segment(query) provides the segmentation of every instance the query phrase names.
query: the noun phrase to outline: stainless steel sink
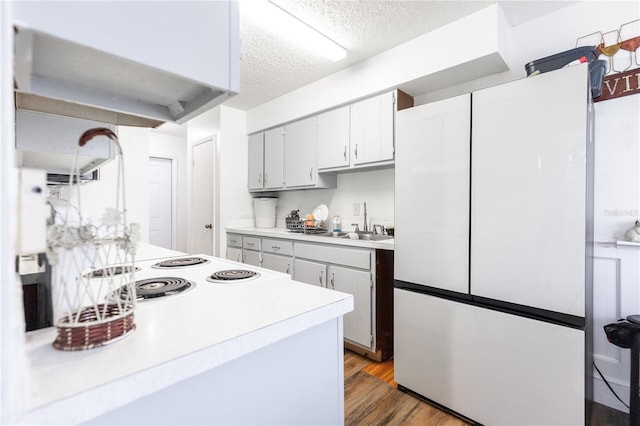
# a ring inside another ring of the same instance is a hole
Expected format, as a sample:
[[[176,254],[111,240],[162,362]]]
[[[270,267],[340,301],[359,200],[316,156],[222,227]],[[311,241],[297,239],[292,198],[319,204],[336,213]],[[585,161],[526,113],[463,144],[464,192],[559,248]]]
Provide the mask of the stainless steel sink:
[[[361,232],[356,232],[359,240],[375,241],[393,239],[393,236],[378,234],[374,234],[371,232],[363,232],[359,231]],[[349,238],[349,232],[326,232],[328,233],[318,234],[320,236],[330,237],[337,238]]]
[[[358,232],[357,235],[358,235],[358,239],[365,240],[374,241],[392,239],[393,237],[394,236],[390,236],[381,234],[374,234],[370,232]]]

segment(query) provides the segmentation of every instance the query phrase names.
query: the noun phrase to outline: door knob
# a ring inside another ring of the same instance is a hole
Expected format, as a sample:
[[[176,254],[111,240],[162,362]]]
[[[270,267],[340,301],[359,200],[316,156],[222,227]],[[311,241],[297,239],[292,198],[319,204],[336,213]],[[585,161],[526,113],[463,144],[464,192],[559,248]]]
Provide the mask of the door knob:
[[[204,227],[207,229],[212,229],[212,224],[206,224]]]

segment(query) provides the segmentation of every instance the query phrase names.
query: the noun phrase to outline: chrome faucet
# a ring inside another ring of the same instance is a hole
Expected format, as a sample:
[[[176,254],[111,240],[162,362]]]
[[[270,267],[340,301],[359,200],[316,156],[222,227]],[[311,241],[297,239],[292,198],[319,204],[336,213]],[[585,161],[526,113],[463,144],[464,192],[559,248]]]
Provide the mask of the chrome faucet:
[[[368,227],[367,218],[367,211],[366,202],[364,202],[364,221],[363,232],[367,232],[369,231]]]

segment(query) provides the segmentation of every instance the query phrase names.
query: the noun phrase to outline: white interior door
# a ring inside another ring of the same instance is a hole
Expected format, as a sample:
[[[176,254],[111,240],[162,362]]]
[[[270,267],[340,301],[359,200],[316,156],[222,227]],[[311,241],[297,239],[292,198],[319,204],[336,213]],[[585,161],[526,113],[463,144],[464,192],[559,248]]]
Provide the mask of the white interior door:
[[[173,176],[173,160],[168,158],[149,157],[149,201],[150,205],[149,214],[149,240],[150,244],[162,247],[169,249],[173,249],[173,234],[174,206],[173,199],[174,195]]]
[[[214,143],[212,139],[207,141],[194,145],[192,149],[193,166],[192,177],[193,175],[192,194],[192,225],[191,229],[192,237],[192,253],[214,255],[214,171]]]

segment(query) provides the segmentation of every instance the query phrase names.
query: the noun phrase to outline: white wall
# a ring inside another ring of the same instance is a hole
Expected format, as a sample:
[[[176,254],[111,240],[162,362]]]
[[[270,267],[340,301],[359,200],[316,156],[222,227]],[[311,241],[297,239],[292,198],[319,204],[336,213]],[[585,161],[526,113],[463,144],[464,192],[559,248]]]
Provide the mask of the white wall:
[[[148,163],[150,130],[146,128],[119,126],[118,131],[118,138],[123,151],[125,186],[126,215],[127,223],[140,223],[141,237],[141,242],[148,243],[149,239],[149,202],[148,179]],[[105,208],[116,206],[118,187],[117,183],[118,165],[118,157],[104,166],[100,170],[100,180],[80,186],[80,192],[82,213],[85,218],[100,218]],[[73,205],[77,205],[76,191],[72,189],[69,199]]]
[[[188,193],[188,181],[189,169],[187,159],[187,148],[186,127],[183,135],[163,133],[158,130],[151,130],[149,141],[149,150],[148,155],[151,157],[168,158],[176,162],[177,166],[176,223],[176,239],[174,249],[178,251],[188,252],[187,236],[188,234],[188,206],[189,202]]]
[[[278,201],[276,227],[285,228],[285,218],[291,210],[299,209],[302,216],[312,212],[314,208],[320,204],[326,204],[329,209],[329,222],[335,214],[341,217],[343,230],[353,230],[352,223],[358,223],[361,230],[363,229],[364,211],[363,203],[367,202],[368,225],[377,224],[391,227],[394,223],[394,170],[390,169],[341,174],[338,175],[337,188],[333,189],[283,191],[278,194]],[[354,203],[359,203],[360,215],[354,217],[353,212]]]
[[[220,237],[218,247],[219,256],[223,258],[226,254],[226,233],[223,231],[225,227],[250,226],[254,225],[252,197],[247,191],[248,183],[248,151],[246,129],[246,113],[236,109],[222,106],[220,117],[221,128],[220,135],[219,157],[220,183],[219,199],[220,213]]]
[[[188,138],[190,144],[215,134],[217,136],[215,158],[216,175],[215,190],[215,230],[217,239],[214,251],[217,257],[226,257],[226,234],[223,228],[231,226],[252,226],[254,222],[253,215],[252,198],[247,189],[247,163],[248,159],[246,123],[246,112],[224,106],[220,106],[188,122]]]
[[[13,37],[10,2],[0,2],[0,186],[0,252],[0,417],[0,424],[15,424],[24,407],[23,393],[25,389],[24,373],[27,359],[24,357],[25,325],[22,303],[22,289],[20,279],[13,266],[15,261],[14,242],[17,221],[16,200],[17,180],[14,173],[14,131],[13,72]]]

